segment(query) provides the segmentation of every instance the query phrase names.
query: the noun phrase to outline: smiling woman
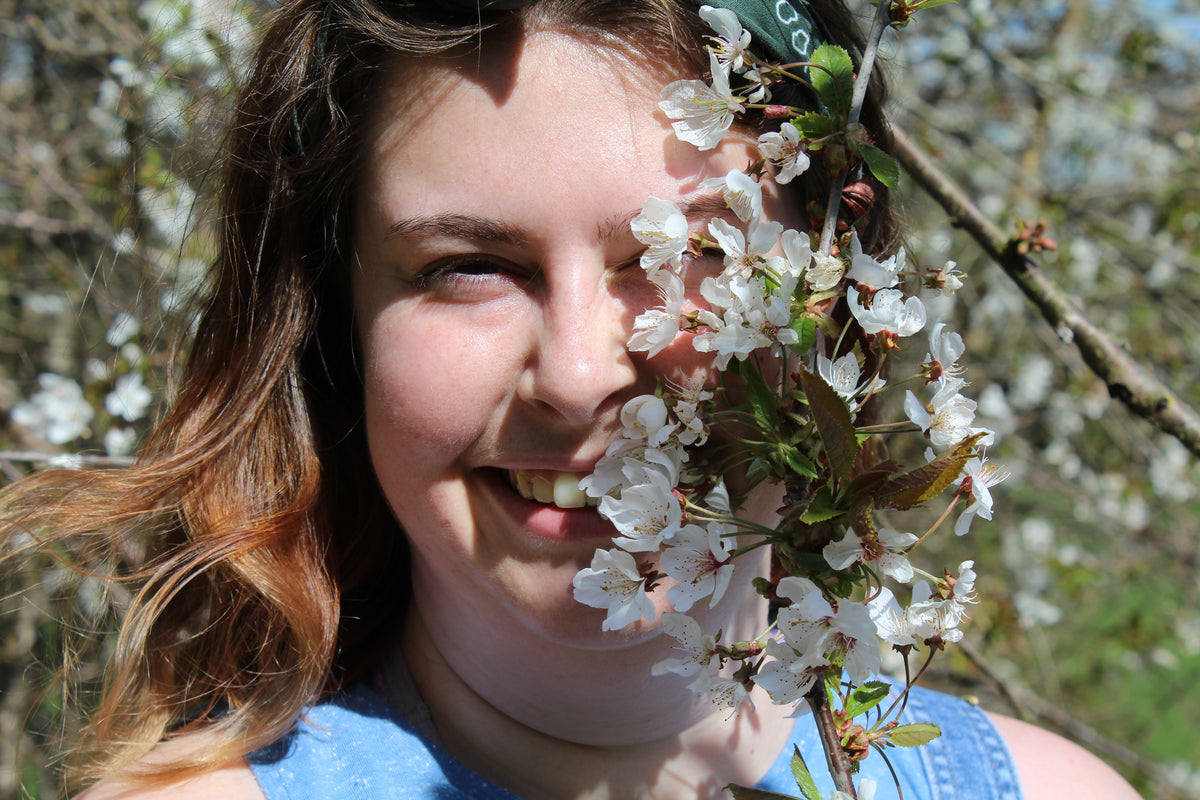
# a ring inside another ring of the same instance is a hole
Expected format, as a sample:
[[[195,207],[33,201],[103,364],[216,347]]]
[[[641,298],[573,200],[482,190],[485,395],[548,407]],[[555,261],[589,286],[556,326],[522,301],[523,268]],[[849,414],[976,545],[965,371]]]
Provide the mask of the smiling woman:
[[[762,204],[727,199],[743,170],[763,176],[758,135],[778,125],[765,117],[693,148],[661,109],[660,86],[703,76],[711,67],[697,5],[673,0],[542,0],[532,3],[386,3],[369,0],[291,0],[270,20],[231,129],[222,194],[223,244],[175,405],[134,467],[122,472],[41,474],[6,494],[6,533],[126,558],[130,539],[148,542],[148,555],[127,569],[139,591],[122,628],[105,695],[85,742],[87,797],[362,797],[687,798],[722,796],[730,783],[777,791],[795,789],[788,763],[794,750],[822,759],[814,726],[751,684],[735,714],[690,690],[686,671],[650,679],[671,653],[661,630],[688,626],[663,612],[695,601],[664,586],[639,593],[621,625],[574,597],[580,579],[619,532],[636,542],[640,522],[602,516],[580,487],[639,414],[628,402],[663,385],[710,387],[719,358],[668,335],[641,349],[627,345],[639,314],[660,301],[644,266],[652,197],[681,211],[676,240],[706,231],[722,235],[751,210],[764,230],[809,228],[809,203],[824,201],[830,182],[823,169],[762,184]],[[914,689],[907,702],[944,728],[936,749],[865,762],[860,795],[893,796],[893,773],[907,797],[1012,797],[1086,787],[1094,797],[1122,797],[1119,782],[1058,740],[990,719],[965,703]],[[771,552],[761,547],[692,614],[701,625],[750,643],[769,627],[771,611],[750,576],[770,573]],[[791,53],[800,32],[858,47],[840,2],[736,2],[731,5],[771,23],[764,40]],[[855,247],[877,254],[891,242],[887,191],[868,177],[855,186]],[[675,314],[707,311],[701,284],[724,266],[702,248],[680,249]],[[762,482],[742,495],[739,516],[765,529],[777,524],[783,489]],[[876,87],[862,119],[880,144],[887,143]],[[779,89],[775,99],[813,110],[819,104],[804,88]],[[641,566],[625,553],[608,559],[635,579]],[[1036,773],[1034,753],[1062,771]]]

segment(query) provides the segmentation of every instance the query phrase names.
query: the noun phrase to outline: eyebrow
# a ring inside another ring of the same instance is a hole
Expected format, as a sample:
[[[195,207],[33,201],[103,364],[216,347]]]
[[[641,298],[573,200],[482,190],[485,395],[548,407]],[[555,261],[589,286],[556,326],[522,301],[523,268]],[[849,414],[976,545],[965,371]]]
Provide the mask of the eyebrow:
[[[384,239],[437,236],[467,240],[493,242],[519,247],[527,244],[528,238],[519,228],[495,220],[463,214],[446,213],[424,216],[405,217],[394,222],[387,229]],[[718,192],[706,192],[678,201],[679,208],[687,218],[725,212],[729,209],[722,194]],[[597,225],[597,232],[601,241],[610,241],[628,233],[632,222],[643,210],[637,210],[611,218]]]
[[[523,247],[527,242],[526,236],[517,228],[498,221],[468,215],[447,213],[425,216],[407,217],[396,221],[388,227],[384,240],[400,237],[438,236],[468,240],[487,241]]]

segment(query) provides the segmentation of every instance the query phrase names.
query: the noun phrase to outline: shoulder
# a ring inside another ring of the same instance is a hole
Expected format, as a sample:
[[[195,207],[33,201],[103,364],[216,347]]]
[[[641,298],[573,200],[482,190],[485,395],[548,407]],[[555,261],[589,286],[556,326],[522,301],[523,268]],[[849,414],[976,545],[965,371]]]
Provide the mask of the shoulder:
[[[1115,770],[1083,748],[1064,738],[1038,727],[1007,717],[989,713],[989,717],[1004,740],[1013,758],[1026,800],[1058,800],[1064,797],[1086,797],[1092,800],[1138,800],[1139,796],[1133,789]]]
[[[199,734],[162,743],[140,760],[126,773],[118,773],[103,780],[82,793],[74,800],[195,800],[210,800],[215,797],[224,800],[267,800],[245,759],[235,759],[218,768],[175,780],[152,780],[140,777],[135,771],[152,769],[157,765],[184,760],[205,748],[206,733]]]
[[[78,796],[76,800],[176,800],[210,800],[215,797],[224,800],[265,800],[265,796],[250,770],[243,762],[197,776],[165,784],[149,784],[139,781],[135,782],[117,777],[102,781]]]

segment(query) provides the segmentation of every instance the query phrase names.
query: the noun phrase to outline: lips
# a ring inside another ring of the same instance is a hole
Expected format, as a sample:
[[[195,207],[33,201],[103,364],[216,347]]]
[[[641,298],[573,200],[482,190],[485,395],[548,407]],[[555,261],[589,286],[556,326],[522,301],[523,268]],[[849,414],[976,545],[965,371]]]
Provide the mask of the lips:
[[[563,509],[575,509],[599,505],[599,499],[589,498],[579,487],[579,482],[585,475],[577,473],[542,470],[505,470],[506,481],[525,499],[537,503]]]
[[[497,520],[511,520],[510,531],[521,536],[530,536],[540,542],[587,542],[590,548],[603,541],[610,541],[615,534],[612,524],[598,513],[595,500],[581,505],[561,507],[554,500],[554,485],[559,484],[559,502],[577,504],[582,493],[577,482],[588,473],[539,469],[490,468],[477,470],[478,484],[490,501]],[[536,483],[539,494],[550,499],[542,501],[533,497]]]

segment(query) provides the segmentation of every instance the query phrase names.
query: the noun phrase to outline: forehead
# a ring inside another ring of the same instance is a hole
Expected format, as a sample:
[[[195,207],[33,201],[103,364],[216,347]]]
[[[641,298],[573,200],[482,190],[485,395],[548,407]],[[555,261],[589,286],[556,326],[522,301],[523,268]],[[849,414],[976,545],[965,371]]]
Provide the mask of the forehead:
[[[724,174],[730,167],[676,140],[657,105],[661,87],[678,77],[678,70],[639,64],[624,55],[559,33],[541,32],[483,54],[393,63],[381,78],[368,131],[362,187],[376,199],[417,212],[439,210],[448,203],[460,211],[471,211],[470,204],[495,203],[497,194],[517,185],[559,195],[558,201],[568,203],[603,181],[615,202],[640,205],[649,193],[671,196],[693,191],[701,179]],[[735,166],[746,166],[748,151]]]

